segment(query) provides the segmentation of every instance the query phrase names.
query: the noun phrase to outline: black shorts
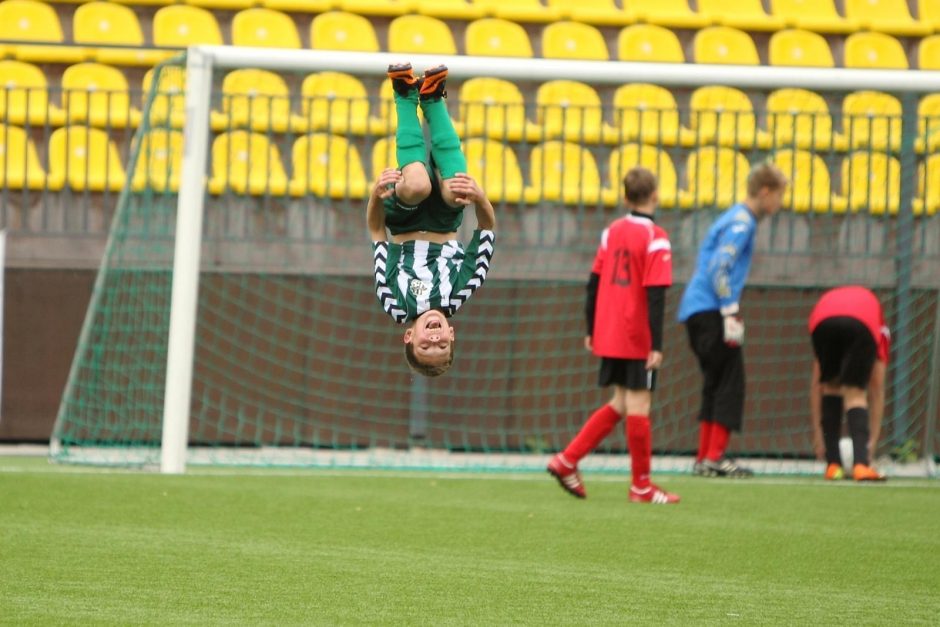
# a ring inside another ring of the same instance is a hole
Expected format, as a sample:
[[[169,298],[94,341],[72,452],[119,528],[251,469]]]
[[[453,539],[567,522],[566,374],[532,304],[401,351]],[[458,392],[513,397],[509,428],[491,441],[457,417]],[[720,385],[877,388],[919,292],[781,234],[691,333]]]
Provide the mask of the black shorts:
[[[877,354],[877,347],[875,341],[867,327],[859,320],[845,315],[827,318],[820,322],[812,334],[812,341],[814,352],[820,364],[820,382],[825,383],[846,385],[863,389],[867,388]]]
[[[606,387],[612,385],[617,385],[632,390],[654,391],[656,384],[656,370],[646,370],[646,360],[625,359],[602,357],[598,380],[599,387]]]

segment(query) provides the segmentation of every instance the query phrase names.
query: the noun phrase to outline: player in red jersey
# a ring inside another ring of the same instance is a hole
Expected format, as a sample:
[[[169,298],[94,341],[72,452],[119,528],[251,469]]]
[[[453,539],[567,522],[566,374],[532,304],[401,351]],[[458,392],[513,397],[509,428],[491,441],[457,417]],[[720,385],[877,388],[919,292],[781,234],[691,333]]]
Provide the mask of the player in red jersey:
[[[890,334],[885,324],[881,305],[874,293],[862,286],[845,286],[830,290],[823,294],[809,317],[809,330],[815,355],[810,395],[814,446],[816,455],[827,462],[825,477],[832,480],[844,477],[839,447],[842,417],[845,413],[853,445],[854,464],[851,476],[857,481],[884,481],[884,476],[870,466],[870,457],[876,448],[883,416],[885,376],[890,345]]]
[[[577,466],[578,462],[597,447],[622,418],[626,416],[626,434],[631,458],[632,484],[629,493],[629,501],[663,504],[679,503],[679,497],[663,490],[650,481],[651,445],[650,409],[652,392],[655,388],[657,369],[663,364],[662,345],[665,291],[672,282],[671,247],[667,233],[653,222],[653,214],[658,202],[657,180],[653,173],[644,168],[634,167],[624,177],[626,203],[630,213],[612,223],[603,233],[587,288],[585,347],[601,358],[599,381],[601,387],[613,386],[613,396],[609,402],[594,412],[578,434],[563,451],[552,458],[547,468],[566,491],[580,498],[587,497]]]

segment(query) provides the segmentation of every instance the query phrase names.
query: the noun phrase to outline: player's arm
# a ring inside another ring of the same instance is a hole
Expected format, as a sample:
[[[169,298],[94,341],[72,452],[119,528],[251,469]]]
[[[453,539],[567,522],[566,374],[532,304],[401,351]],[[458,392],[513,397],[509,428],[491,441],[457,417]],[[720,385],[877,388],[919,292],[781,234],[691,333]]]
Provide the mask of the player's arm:
[[[586,322],[585,348],[592,351],[592,340],[595,320],[597,297],[599,289],[600,277],[599,273],[592,271],[586,286],[585,312]]]
[[[652,343],[651,352],[646,365],[647,369],[658,369],[662,363],[663,332],[665,312],[665,300],[666,286],[648,286],[646,290],[648,305],[648,317]]]
[[[479,229],[494,231],[496,226],[495,212],[493,206],[483,190],[472,177],[464,173],[457,173],[454,177],[445,181],[449,189],[455,197],[456,202],[464,206],[474,205]]]
[[[874,365],[867,390],[869,407],[870,437],[868,445],[870,455],[874,455],[880,435],[881,427],[884,411],[886,367],[886,362],[878,359]]]
[[[712,286],[719,299],[722,315],[726,316],[736,314],[739,309],[739,299],[744,287],[743,283],[739,285],[733,284],[732,271],[740,258],[741,252],[747,245],[752,237],[754,226],[750,221],[735,220],[726,227],[721,234],[713,257],[707,268]]]
[[[466,250],[466,259],[462,266],[450,298],[450,314],[455,313],[485,281],[494,251],[495,241],[495,235],[492,231],[477,229]]]
[[[663,333],[665,314],[665,302],[666,290],[672,283],[672,263],[671,244],[665,231],[657,227],[653,238],[648,245],[643,281],[646,292],[648,308],[648,320],[651,339],[651,350],[648,356],[646,366],[648,370],[658,369],[662,365]]]
[[[817,459],[825,459],[825,446],[822,432],[821,419],[822,392],[820,381],[820,368],[818,360],[814,359],[809,395],[810,403],[810,414],[812,434],[812,442],[815,455]]]
[[[386,239],[385,220],[384,201],[394,193],[395,186],[402,178],[401,172],[393,168],[387,168],[381,173],[374,186],[368,201],[366,213],[366,222],[370,237],[373,242],[383,241]]]

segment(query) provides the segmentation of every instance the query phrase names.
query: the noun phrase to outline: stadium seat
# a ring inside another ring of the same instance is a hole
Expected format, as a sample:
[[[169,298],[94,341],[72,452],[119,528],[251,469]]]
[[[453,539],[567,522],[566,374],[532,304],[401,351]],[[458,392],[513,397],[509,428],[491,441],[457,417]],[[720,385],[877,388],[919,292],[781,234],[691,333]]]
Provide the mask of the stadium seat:
[[[940,152],[940,94],[935,93],[923,97],[920,102],[918,108],[919,130],[916,145],[917,152]]]
[[[212,143],[212,175],[208,184],[209,192],[218,196],[228,190],[239,194],[264,195],[280,195],[285,193],[288,185],[280,154],[276,146],[268,141],[268,137],[263,134],[240,130],[219,134]]]
[[[685,174],[686,188],[679,191],[679,206],[686,209],[715,208],[726,208],[745,197],[746,193],[746,181],[751,167],[745,155],[730,148],[703,147],[690,153],[687,160]]]
[[[308,131],[325,131],[338,135],[367,133],[369,128],[368,122],[370,109],[367,90],[359,79],[348,74],[328,71],[308,75],[303,81],[301,90],[302,96],[301,107],[304,126]]]
[[[482,18],[485,14],[484,9],[477,5],[472,4],[466,0],[432,0],[417,3],[416,11],[421,14],[442,19],[452,19],[468,21]]]
[[[642,83],[630,83],[617,88],[613,98],[613,125],[604,124],[603,132],[604,142],[616,144],[638,141],[649,144],[666,145],[676,145],[680,139],[679,112],[674,95],[668,90],[660,86]]]
[[[137,16],[131,8],[109,2],[92,2],[78,6],[73,16],[73,39],[77,44],[88,45],[103,44],[111,46],[128,46],[124,48],[114,47],[96,48],[91,51],[93,59],[101,63],[115,65],[133,65],[152,66],[177,53],[169,51],[149,49],[145,47],[143,34]]]
[[[575,3],[571,0],[547,0],[548,7],[556,8],[559,12],[561,19],[604,26],[622,26],[636,22],[636,16],[628,9],[621,9],[614,0],[579,0]]]
[[[396,146],[395,135],[378,139],[373,146],[371,153],[371,163],[372,181],[377,180],[384,169],[391,167],[397,167]]]
[[[301,47],[300,39],[293,19],[285,13],[265,8],[250,8],[237,12],[232,20],[232,44],[238,46],[286,48],[296,49]]]
[[[332,0],[261,0],[260,3],[264,8],[280,11],[287,13],[306,13],[321,14],[330,10],[335,7],[337,3]],[[258,4],[257,2],[252,4]]]
[[[869,32],[859,32],[847,37],[845,43],[845,68],[909,69],[908,60],[905,51],[898,40],[888,34]]]
[[[62,29],[56,11],[49,4],[32,0],[4,0],[0,5],[0,40],[35,42],[39,45],[16,44],[12,43],[6,45],[10,54],[20,61],[42,63],[73,63],[83,61],[87,55],[83,49],[61,45],[64,40]],[[55,45],[40,45],[43,43],[47,43]]]
[[[720,145],[738,149],[745,149],[753,146],[756,138],[756,120],[752,103],[745,93],[735,88],[720,86],[704,86],[693,91],[690,102],[690,127],[682,131],[681,142],[687,146]]]
[[[527,33],[523,27],[513,22],[496,18],[484,18],[470,23],[467,27],[465,35],[465,42],[466,54],[480,56],[495,56],[533,58],[533,50]]]
[[[608,167],[608,187],[602,188],[602,200],[606,206],[619,206],[623,200],[623,188],[622,179],[628,169],[634,166],[642,166],[652,171],[657,176],[659,187],[659,205],[664,208],[671,208],[676,205],[678,186],[676,170],[671,158],[665,151],[652,146],[633,143],[629,143],[611,152]]]
[[[918,68],[922,70],[940,70],[940,35],[935,35],[921,40],[918,49]]]
[[[749,31],[775,31],[784,28],[786,21],[776,16],[770,16],[764,11],[761,0],[698,0],[697,5],[699,13],[717,24]]]
[[[683,29],[698,29],[707,26],[710,22],[707,18],[692,11],[689,6],[687,0],[630,0],[629,5],[639,21],[670,28]]]
[[[810,211],[842,213],[847,208],[843,199],[833,197],[829,169],[820,155],[804,150],[785,149],[774,153],[773,162],[783,173],[789,181],[782,205],[798,213],[805,213]]]
[[[861,25],[855,20],[848,20],[842,17],[837,11],[833,0],[770,0],[772,14],[784,20],[787,26],[823,33],[846,34],[858,31]]]
[[[169,65],[162,67],[159,79],[149,111],[149,122],[152,127],[163,127],[182,128],[185,120],[185,68]],[[142,104],[145,108],[151,90],[155,69],[151,69],[145,73],[142,83]]]
[[[784,88],[773,91],[768,95],[765,107],[767,129],[758,131],[758,145],[765,149],[794,146],[800,149],[829,150],[833,145],[832,118],[826,101],[817,93],[799,88]]]
[[[158,46],[183,48],[198,44],[222,45],[223,41],[220,29],[215,17],[210,11],[201,8],[184,5],[173,5],[160,8],[153,17],[153,43]]]
[[[896,97],[882,92],[864,91],[851,93],[845,97],[842,108],[843,130],[836,135],[837,146],[850,149],[865,148],[881,151],[891,150],[896,151],[900,149],[901,139],[901,121],[902,107],[900,102]]]
[[[253,130],[283,132],[289,130],[304,130],[303,119],[291,114],[291,106],[287,84],[280,76],[269,71],[253,69],[240,69],[228,73],[222,81],[222,111],[211,111],[210,120],[212,129],[218,131],[249,127]]]
[[[24,129],[6,124],[0,124],[0,190],[11,189],[42,189],[46,182],[46,174],[40,163],[35,145]]]
[[[461,85],[459,93],[459,119],[454,123],[460,137],[486,137],[511,141],[520,141],[527,137],[530,132],[538,134],[539,130],[527,122],[523,96],[518,86],[514,83],[503,79],[476,77],[466,81]]]
[[[311,49],[324,50],[379,52],[379,46],[375,30],[371,22],[363,16],[337,11],[329,11],[315,16],[311,22],[310,31]]]
[[[919,0],[918,5],[918,14],[920,22],[928,25],[936,32],[940,32],[940,4],[934,0]]]
[[[835,66],[832,53],[828,43],[823,36],[806,30],[794,29],[778,31],[771,36],[769,46],[769,64],[776,66],[807,67],[824,67],[831,68]]]
[[[116,146],[104,130],[80,126],[71,126],[58,129],[52,133],[49,142],[49,188],[57,191],[67,185],[73,190],[98,192],[107,191],[119,192],[124,185],[125,175],[121,159]]]
[[[538,88],[536,96],[536,122],[541,128],[541,136],[542,140],[561,138],[569,141],[595,143],[601,140],[603,114],[600,97],[593,87],[581,82],[566,80],[555,80],[544,83]]]
[[[212,10],[231,10],[236,11],[249,8],[257,4],[256,0],[185,0],[185,4],[196,6]]]
[[[530,185],[525,188],[524,196],[527,203],[536,203],[540,201],[559,202],[570,205],[585,204],[596,204],[600,199],[600,179],[595,160],[589,150],[573,142],[551,141],[535,145],[532,150],[529,161],[530,166],[529,173]]]
[[[49,102],[49,88],[45,74],[37,66],[24,62],[8,60],[0,62],[0,121],[16,125],[43,126],[47,125],[60,126],[64,123],[65,117],[61,109]]]
[[[914,200],[913,209],[915,215],[935,215],[940,207],[940,154],[933,154],[918,166],[918,194]]]
[[[61,79],[62,93],[62,108],[65,112],[68,124],[86,123],[96,127],[109,128],[135,128],[139,125],[141,117],[140,111],[131,106],[127,80],[122,72],[116,68],[96,63],[82,63],[68,67],[64,72]]]
[[[512,21],[525,22],[555,22],[561,19],[560,11],[553,7],[546,7],[538,0],[474,0],[474,5],[478,6],[484,10],[486,15]]]
[[[729,27],[718,26],[706,28],[696,33],[694,40],[695,63],[719,64],[754,65],[760,64],[757,50],[753,41],[747,33]]]
[[[393,19],[388,28],[388,52],[398,53],[438,54],[455,55],[457,51],[452,34],[446,23],[436,18],[423,15],[404,15]]]
[[[183,146],[183,135],[180,131],[165,129],[155,129],[143,135],[131,187],[136,191],[152,190],[159,193],[168,192],[177,192],[179,188],[182,164]]]
[[[618,37],[618,59],[622,61],[685,63],[685,59],[681,44],[673,31],[660,26],[645,24],[641,24],[623,28]]]
[[[851,212],[866,211],[874,215],[883,215],[886,211],[896,215],[900,204],[900,164],[897,159],[880,152],[859,151],[846,156],[843,161],[841,171],[841,196]]]
[[[473,138],[463,142],[463,148],[467,161],[468,173],[475,178],[486,192],[489,199],[494,202],[519,202],[523,197],[524,187],[521,173],[516,155],[510,147],[496,140],[481,138]]]
[[[294,142],[292,150],[292,166],[293,176],[289,184],[289,192],[296,197],[311,194],[319,197],[340,198],[363,198],[368,195],[368,186],[358,151],[345,137],[324,133],[316,133],[300,137]]]
[[[542,57],[550,59],[562,59],[595,60],[605,61],[609,59],[606,43],[601,32],[591,25],[568,21],[562,21],[547,25],[543,30],[542,39]]]
[[[902,36],[924,36],[930,33],[932,29],[928,24],[914,20],[911,16],[907,0],[844,0],[845,12],[848,18],[857,20],[861,27],[865,29]]]
[[[393,17],[411,13],[418,2],[413,0],[340,0],[337,7],[334,2],[334,8],[338,8],[344,11],[362,15]]]

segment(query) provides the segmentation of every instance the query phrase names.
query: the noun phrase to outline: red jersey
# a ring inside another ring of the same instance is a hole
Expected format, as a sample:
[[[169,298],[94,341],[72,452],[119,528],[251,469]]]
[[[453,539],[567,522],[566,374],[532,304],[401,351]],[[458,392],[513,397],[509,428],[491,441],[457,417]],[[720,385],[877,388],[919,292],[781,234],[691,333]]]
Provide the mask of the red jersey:
[[[651,219],[636,215],[627,215],[611,224],[603,233],[591,272],[599,275],[599,280],[592,340],[594,354],[598,356],[625,359],[646,359],[652,349],[652,340],[649,325],[648,302],[645,288],[655,286],[670,286],[672,282],[671,247],[666,231],[653,223]]]
[[[809,330],[811,334],[824,319],[843,316],[857,319],[867,327],[877,345],[877,357],[887,364],[890,345],[890,332],[884,321],[882,307],[876,296],[869,289],[859,286],[847,286],[832,289],[824,293],[811,312],[809,319]]]

